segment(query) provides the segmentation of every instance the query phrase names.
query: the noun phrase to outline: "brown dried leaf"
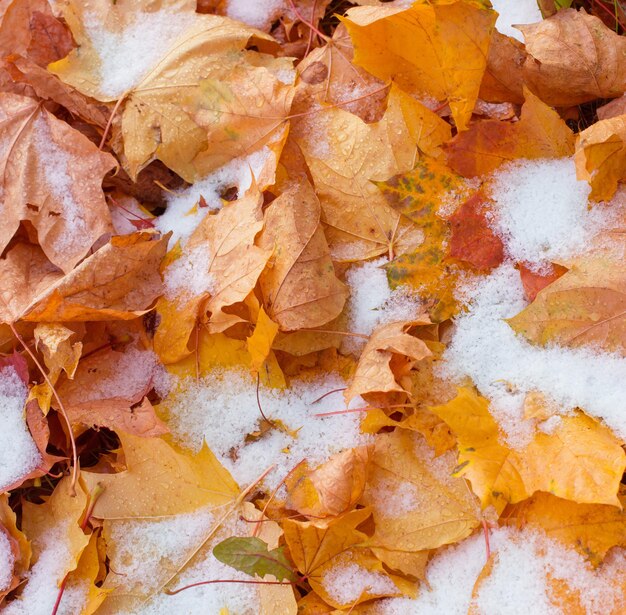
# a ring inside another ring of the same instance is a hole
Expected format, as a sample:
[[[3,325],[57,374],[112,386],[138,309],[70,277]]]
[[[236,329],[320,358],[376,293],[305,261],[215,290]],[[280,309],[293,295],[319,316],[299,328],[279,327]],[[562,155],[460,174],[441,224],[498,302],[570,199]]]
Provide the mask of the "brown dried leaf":
[[[110,155],[99,151],[86,137],[55,117],[32,99],[8,93],[0,93],[0,144],[5,153],[0,163],[3,175],[2,187],[4,198],[3,216],[4,222],[0,231],[0,249],[5,249],[23,219],[30,221],[37,231],[39,242],[48,258],[66,272],[72,269],[99,237],[111,230],[110,216],[101,187],[103,176],[116,166],[116,162]]]
[[[576,105],[599,98],[609,98],[620,96],[626,89],[626,66],[623,60],[626,50],[626,39],[610,30],[599,18],[574,9],[565,9],[538,23],[520,26],[525,39],[528,56],[524,65],[524,80],[527,86],[547,104],[558,106]]]
[[[405,332],[413,326],[430,324],[430,320],[426,317],[407,322],[394,322],[376,327],[362,353],[354,376],[350,385],[344,393],[347,403],[357,395],[364,395],[373,393],[406,392],[402,385],[398,383],[398,379],[410,370],[413,364],[431,355],[431,352],[422,340]],[[391,363],[394,357],[398,357],[402,360],[401,367],[402,373],[394,373]]]
[[[265,213],[265,226],[258,242],[259,247],[274,251],[274,256],[259,280],[264,302],[270,317],[285,331],[316,327],[326,324],[341,313],[348,294],[346,286],[337,279],[324,233],[320,225],[321,207],[315,194],[307,180],[286,186],[280,196],[270,204]]]

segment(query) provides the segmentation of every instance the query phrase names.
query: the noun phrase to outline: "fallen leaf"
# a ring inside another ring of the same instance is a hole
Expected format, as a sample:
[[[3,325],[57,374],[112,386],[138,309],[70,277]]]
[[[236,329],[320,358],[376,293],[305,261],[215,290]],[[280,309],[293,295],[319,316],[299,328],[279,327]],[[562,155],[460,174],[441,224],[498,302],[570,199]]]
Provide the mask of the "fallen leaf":
[[[280,547],[270,550],[267,543],[257,537],[230,537],[217,544],[213,549],[214,556],[220,561],[251,576],[257,576],[263,579],[266,575],[271,575],[279,581],[287,580],[296,582],[298,578],[287,558],[284,547]]]
[[[553,283],[568,271],[567,268],[555,263],[550,263],[548,272],[537,272],[531,269],[522,263],[519,263],[518,268],[526,299],[531,302],[535,300],[537,294],[547,286]]]
[[[406,392],[402,385],[398,383],[398,378],[408,372],[414,363],[432,355],[427,345],[422,340],[407,333],[412,326],[430,324],[428,317],[408,322],[394,322],[378,326],[374,331],[361,354],[354,376],[350,385],[344,393],[345,398],[348,403],[358,395],[365,395],[375,393]],[[395,357],[401,360],[400,366],[396,366],[397,374],[393,371],[392,364]]]
[[[525,102],[522,107],[520,120],[514,123],[506,121],[489,120],[476,123],[468,131],[458,134],[448,145],[448,163],[456,172],[465,177],[473,177],[488,174],[505,162],[519,158],[535,159],[540,158],[555,158],[569,156],[574,152],[574,135],[557,113],[525,88],[524,93]]]
[[[453,475],[467,478],[471,483],[473,492],[479,497],[483,508],[493,505],[500,513],[509,502],[516,503],[528,497],[522,477],[516,464],[517,460],[511,450],[500,442],[498,428],[488,409],[488,401],[467,388],[460,388],[457,396],[447,404],[431,408],[432,412],[441,417],[449,426],[458,439],[458,463]]]
[[[537,492],[530,499],[508,508],[503,515],[507,524],[520,527],[531,526],[541,528],[547,535],[560,541],[567,546],[573,546],[595,566],[599,565],[612,547],[626,545],[626,516],[623,510],[615,506],[594,504],[581,504],[546,493]]]
[[[371,462],[371,468],[362,500],[363,504],[371,508],[376,529],[367,546],[390,550],[416,552],[435,548],[463,540],[480,524],[478,502],[468,490],[464,480],[451,476],[455,464],[454,455],[450,453],[437,459],[419,435],[406,430],[399,429],[387,434],[380,434],[376,436]]]
[[[496,103],[509,102],[520,104],[524,103],[523,84],[523,65],[527,55],[523,44],[510,37],[493,30],[491,36],[486,68],[480,86],[479,97],[487,101]]]
[[[128,235],[116,236],[64,277],[58,278],[56,282],[34,296],[23,311],[22,320],[34,322],[73,322],[107,320],[130,320],[142,315],[152,304],[160,293],[162,284],[159,266],[167,247],[168,236],[162,237],[144,231]]]
[[[30,544],[25,535],[21,530],[17,528],[17,520],[14,512],[9,505],[8,498],[8,494],[0,494],[0,531],[8,540],[13,557],[13,561],[10,565],[10,573],[11,577],[8,584],[0,593],[0,601],[2,601],[6,595],[18,586],[26,575],[28,571],[32,554]]]
[[[487,63],[490,36],[495,24],[496,13],[465,2],[454,2],[447,4],[416,4],[405,10],[393,7],[351,8],[343,21],[352,39],[355,50],[354,62],[383,80],[393,79],[402,89],[416,96],[427,94],[439,101],[449,101],[456,127],[461,131],[467,129]]]
[[[533,303],[512,318],[507,320],[512,329],[533,343],[544,345],[551,343],[572,347],[591,347],[624,354],[626,350],[626,288],[622,268],[612,261],[598,258],[585,260],[573,265],[571,269],[551,284],[539,292]]]
[[[482,192],[478,192],[459,207],[448,219],[451,229],[449,249],[450,256],[466,262],[479,270],[489,270],[501,264],[504,258],[504,247],[502,241],[493,231],[487,222],[488,201]]]
[[[439,213],[440,203],[453,194],[460,204],[475,191],[463,179],[444,164],[428,158],[423,158],[418,161],[414,170],[377,184],[389,205],[412,220],[424,234],[424,241],[414,250],[397,258],[386,266],[391,287],[395,288],[407,284],[418,289],[432,320],[440,323],[456,313],[456,301],[453,293],[456,277],[456,264],[449,262],[446,248],[450,235],[449,224]]]
[[[626,177],[626,149],[625,145],[626,133],[626,115],[619,115],[597,122],[584,130],[579,134],[576,144],[575,158],[577,175],[579,179],[588,181],[592,189],[590,198],[598,201],[611,199],[616,191],[618,183]]]
[[[202,506],[211,505],[216,507],[234,501],[239,492],[238,486],[205,445],[195,458],[179,452],[160,438],[143,438],[118,432],[125,456],[127,470],[116,474],[100,474],[84,471],[80,474],[91,492],[97,484],[105,490],[94,505],[93,516],[102,519],[154,517],[190,512]]]
[[[115,158],[100,151],[82,134],[54,116],[33,99],[3,92],[0,96],[0,116],[2,123],[0,141],[4,154],[1,161],[4,199],[3,213],[4,221],[0,237],[0,250],[6,248],[22,220],[29,220],[37,230],[38,239],[46,256],[67,273],[83,258],[97,239],[111,230],[111,223],[101,186],[103,176],[116,166]]]
[[[270,354],[273,341],[278,331],[278,325],[270,319],[261,306],[259,312],[257,322],[253,333],[247,340],[247,348],[251,358],[251,367],[254,372],[259,373],[269,354]]]
[[[88,5],[73,0],[64,6],[63,14],[79,46],[64,59],[52,64],[49,69],[63,80],[85,94],[102,101],[124,100],[121,127],[127,168],[132,179],[153,159],[159,159],[179,175],[190,182],[236,157],[261,145],[259,136],[266,138],[284,122],[289,110],[291,87],[277,78],[281,70],[291,70],[291,60],[244,50],[250,40],[265,48],[270,48],[272,39],[260,32],[220,16],[196,14],[196,0],[177,0],[155,7],[147,0],[134,4],[131,11],[126,4],[112,5],[106,0],[98,0]],[[146,47],[149,60],[120,81],[108,82],[110,69],[100,47],[105,39],[117,45],[136,31],[137,12],[178,20],[179,27],[165,32],[163,45],[157,52]],[[101,21],[104,29],[99,31],[90,25],[95,20]]]
[[[371,452],[368,447],[360,447],[344,451],[335,455],[331,459],[311,470],[305,468],[301,475],[294,474],[285,482],[288,490],[287,507],[307,516],[322,518],[328,516],[337,516],[352,509],[359,500],[363,492],[369,469]]]
[[[397,174],[410,170],[418,158],[418,149],[436,156],[440,146],[449,136],[449,126],[424,106],[400,91],[397,87],[392,87],[386,113],[379,122],[367,124],[353,114],[338,108],[329,108],[320,113],[298,119],[293,125],[293,136],[302,150],[313,179],[314,186],[322,207],[322,216],[333,259],[348,262],[369,258],[382,254],[398,255],[408,252],[421,243],[423,235],[410,221],[391,209],[373,182],[384,181]],[[329,140],[321,143],[317,135],[320,129],[329,134]]]
[[[626,69],[623,64],[623,57],[626,52],[626,41],[602,22],[598,17],[573,9],[559,10],[555,15],[534,24],[519,26],[524,36],[528,56],[524,64],[524,81],[531,90],[547,104],[558,106],[576,105],[600,98],[612,98],[621,95],[626,89]]]
[[[275,251],[273,258],[261,275],[259,281],[268,315],[285,331],[322,326],[337,317],[343,309],[348,293],[346,286],[337,279],[327,243],[320,222],[321,208],[318,200],[309,183],[305,180],[285,187],[281,195],[271,203],[265,212],[265,226],[257,244],[262,248]]]

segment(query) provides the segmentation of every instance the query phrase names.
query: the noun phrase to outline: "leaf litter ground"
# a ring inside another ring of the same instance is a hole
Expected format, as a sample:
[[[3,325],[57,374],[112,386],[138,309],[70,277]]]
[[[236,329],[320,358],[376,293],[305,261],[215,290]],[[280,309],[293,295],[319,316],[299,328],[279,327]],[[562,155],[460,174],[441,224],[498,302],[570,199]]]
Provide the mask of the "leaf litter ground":
[[[320,613],[405,614],[623,613],[626,609],[624,484],[626,428],[622,384],[626,378],[624,231],[626,223],[626,77],[620,3],[459,0],[334,3],[328,0],[117,0],[13,0],[0,6],[0,94],[3,208],[0,320],[0,612],[9,614]]]

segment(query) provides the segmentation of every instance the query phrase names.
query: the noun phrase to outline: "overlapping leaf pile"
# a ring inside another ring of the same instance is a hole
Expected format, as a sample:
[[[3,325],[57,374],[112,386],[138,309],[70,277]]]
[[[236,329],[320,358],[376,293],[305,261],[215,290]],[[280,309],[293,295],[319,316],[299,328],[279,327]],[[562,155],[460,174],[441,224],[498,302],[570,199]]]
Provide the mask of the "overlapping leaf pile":
[[[626,609],[626,516],[623,511],[626,429],[619,428],[623,397],[612,396],[607,413],[538,386],[525,390],[512,380],[483,384],[444,371],[460,322],[471,309],[472,288],[507,269],[527,294],[518,312],[506,316],[511,336],[529,352],[582,352],[589,361],[606,357],[615,374],[624,373],[626,294],[624,259],[624,201],[620,182],[626,179],[626,40],[597,17],[573,8],[549,11],[543,21],[521,27],[525,44],[496,30],[497,14],[486,0],[391,2],[363,1],[348,9],[328,0],[253,3],[182,0],[13,1],[1,3],[0,44],[1,183],[0,336],[0,593],[5,613],[330,613],[493,612],[489,600],[496,596],[503,612],[584,612],[623,613]],[[506,234],[497,231],[494,183],[499,170],[518,161],[567,160],[591,187],[589,211],[609,211],[599,239],[566,256],[516,258]],[[537,597],[516,576],[515,549],[531,551]],[[490,394],[492,384],[521,399],[524,413],[510,418]],[[359,297],[377,289],[383,276],[383,302],[362,308]],[[591,377],[580,385],[592,402],[600,380]],[[231,18],[260,15],[257,29]],[[511,421],[524,429],[523,439],[512,437]],[[285,410],[305,406],[304,421]]]

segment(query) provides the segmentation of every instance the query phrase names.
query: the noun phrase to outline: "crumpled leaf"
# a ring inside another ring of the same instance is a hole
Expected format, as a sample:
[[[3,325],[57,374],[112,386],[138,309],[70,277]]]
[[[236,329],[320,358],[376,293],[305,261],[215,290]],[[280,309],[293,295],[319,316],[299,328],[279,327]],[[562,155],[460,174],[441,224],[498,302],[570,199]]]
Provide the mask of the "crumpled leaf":
[[[151,305],[160,293],[162,284],[159,266],[167,248],[168,236],[161,237],[151,233],[139,232],[134,234],[112,237],[110,241],[65,276],[59,276],[54,284],[35,294],[23,309],[21,319],[33,322],[77,322],[107,320],[130,320],[142,315]],[[29,263],[25,261],[20,268],[28,267]],[[16,259],[20,258],[21,254],[17,254]]]
[[[464,203],[448,218],[451,229],[451,233],[449,249],[450,256],[466,262],[480,270],[489,270],[501,264],[504,258],[504,247],[501,239],[496,235],[488,224],[486,214],[488,201],[482,192],[478,192]]]
[[[305,467],[300,474],[292,474],[286,482],[288,490],[287,507],[307,516],[319,518],[327,516],[337,516],[352,509],[361,497],[369,471],[371,451],[368,447],[358,447],[343,451],[333,456],[326,462],[311,470]]]
[[[430,356],[431,352],[423,340],[406,333],[412,326],[430,324],[430,320],[426,317],[416,317],[415,321],[403,322],[394,322],[378,326],[371,335],[362,353],[351,383],[344,394],[347,403],[358,395],[365,395],[375,393],[406,392],[405,388],[397,381],[410,370],[414,363]]]
[[[287,580],[296,582],[298,578],[286,556],[284,546],[269,550],[267,543],[257,537],[230,537],[217,544],[213,549],[213,555],[220,561],[251,576],[257,576],[262,578],[270,574],[279,581]]]
[[[575,105],[600,98],[612,98],[621,95],[626,89],[626,68],[622,59],[626,53],[626,40],[606,26],[598,17],[573,9],[559,10],[555,15],[534,24],[519,26],[524,36],[528,56],[524,64],[524,81],[531,90],[547,104],[558,106]]]
[[[386,114],[378,123],[366,124],[357,116],[338,108],[329,108],[319,113],[299,118],[293,125],[293,136],[303,153],[312,176],[315,189],[322,207],[322,220],[326,226],[326,234],[334,260],[353,262],[383,254],[398,255],[414,249],[423,239],[422,233],[407,219],[392,210],[372,182],[384,181],[394,175],[410,170],[418,157],[418,149],[434,156],[440,155],[440,145],[449,138],[450,127],[431,111],[395,87],[391,88]],[[329,142],[321,143],[317,135],[321,128],[330,136]]]
[[[496,13],[463,1],[434,5],[417,3],[405,10],[393,7],[366,7],[351,9],[343,21],[349,32],[355,48],[354,62],[383,80],[393,79],[402,89],[416,96],[427,94],[440,101],[448,101],[458,130],[466,130],[472,113],[486,66],[490,37],[496,18]]]
[[[529,499],[507,509],[503,516],[508,524],[521,527],[530,525],[541,528],[548,536],[558,539],[568,546],[573,546],[595,566],[599,565],[611,548],[615,546],[623,547],[626,543],[626,515],[622,509],[613,506],[594,504],[580,504],[542,492],[537,492]]]
[[[157,158],[190,183],[235,157],[263,145],[263,139],[269,139],[273,130],[279,129],[289,111],[292,87],[278,79],[281,70],[291,70],[291,61],[286,58],[277,58],[244,49],[251,39],[261,48],[270,48],[272,39],[263,33],[223,17],[195,13],[196,0],[176,0],[166,3],[143,0],[130,8],[124,3],[113,5],[107,0],[97,0],[87,5],[78,1],[69,2],[64,8],[64,15],[80,48],[48,68],[63,80],[85,94],[102,101],[125,100],[120,122],[127,168],[132,179],[153,159]],[[101,35],[89,30],[90,19],[101,19],[111,41],[132,28],[138,11],[161,14],[179,22],[178,35],[167,41],[164,50],[145,71],[138,73],[124,85],[106,83],[106,74],[100,74],[103,65],[95,39]]]
[[[459,134],[448,144],[448,163],[456,172],[465,177],[473,177],[490,173],[505,162],[519,158],[535,159],[540,158],[555,158],[569,156],[574,152],[574,135],[557,113],[525,88],[524,93],[525,100],[519,121],[514,123],[506,121],[488,120],[476,123],[467,131]]]
[[[615,193],[618,183],[626,177],[626,115],[619,115],[597,122],[580,133],[576,143],[575,159],[577,175],[579,179],[588,181],[592,189],[590,197],[595,200],[609,200]]]
[[[259,281],[268,315],[285,331],[305,328],[314,328],[326,324],[340,314],[344,306],[348,293],[346,286],[337,279],[327,243],[320,222],[321,209],[319,202],[307,180],[286,186],[279,197],[271,203],[265,212],[265,227],[257,242],[261,248],[274,250],[274,256],[260,277]]]
[[[0,249],[4,250],[18,228],[20,221],[27,220],[36,228],[39,241],[44,253],[56,265],[68,273],[83,258],[98,238],[112,230],[109,211],[101,188],[103,176],[116,166],[115,158],[100,151],[81,133],[55,117],[33,99],[5,92],[0,94],[0,144],[4,153],[1,160],[3,200],[3,224],[0,233]]]
[[[594,258],[575,263],[570,270],[538,293],[532,304],[507,321],[512,328],[531,342],[542,345],[552,343],[572,347],[588,347],[601,348],[610,352],[626,353],[626,280],[623,267],[608,259]]]
[[[117,474],[101,474],[83,471],[81,475],[90,491],[98,484],[105,490],[94,505],[93,516],[100,519],[121,518],[153,517],[191,512],[204,505],[220,506],[234,501],[239,492],[238,486],[206,446],[194,457],[179,452],[160,438],[142,438],[118,431],[124,453],[127,469]]]
[[[366,506],[371,507],[376,529],[367,545],[391,550],[415,552],[434,548],[464,540],[480,523],[478,502],[468,490],[465,481],[451,476],[454,466],[454,456],[448,454],[437,459],[419,435],[406,430],[399,429],[390,433],[377,435],[371,461],[371,468],[362,501]]]

